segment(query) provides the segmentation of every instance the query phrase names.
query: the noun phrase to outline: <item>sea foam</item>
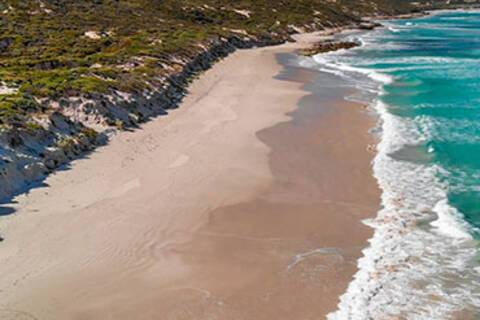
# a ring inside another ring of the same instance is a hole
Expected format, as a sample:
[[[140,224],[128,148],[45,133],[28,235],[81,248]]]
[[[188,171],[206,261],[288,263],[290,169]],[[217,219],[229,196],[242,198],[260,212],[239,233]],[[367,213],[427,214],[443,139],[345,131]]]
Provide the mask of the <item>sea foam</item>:
[[[354,67],[346,64],[334,61],[329,61],[325,59],[323,55],[318,55],[313,58],[318,64],[323,65],[333,70],[337,70],[350,72],[359,73],[367,76],[373,80],[380,82],[384,84],[389,84],[393,82],[393,77],[389,76],[390,75],[380,73],[370,69]]]
[[[448,193],[450,186],[440,178],[450,174],[447,169],[435,163],[410,162],[394,158],[395,153],[408,147],[425,145],[434,138],[442,123],[427,117],[400,117],[390,111],[390,106],[382,102],[383,86],[396,84],[396,78],[377,69],[361,65],[366,62],[352,54],[336,52],[314,56],[318,69],[339,76],[362,91],[377,92],[370,104],[379,116],[380,141],[377,146],[377,153],[373,165],[374,174],[382,190],[382,208],[375,218],[364,222],[374,229],[374,234],[358,263],[358,270],[344,295],[340,299],[338,310],[328,315],[328,320],[356,320],[401,318],[416,320],[449,319],[454,313],[464,309],[480,310],[480,280],[478,272],[476,241],[472,236],[473,231],[458,210],[449,203]],[[388,57],[389,62],[421,64],[443,64],[454,62],[451,58],[423,56],[423,57],[402,58]],[[380,46],[371,39],[366,42],[365,49]],[[429,146],[428,150],[434,157],[436,152],[434,146]],[[414,23],[405,23],[411,28]]]
[[[476,255],[475,244],[459,213],[449,205],[445,187],[437,178],[443,169],[435,165],[422,165],[395,160],[390,155],[404,146],[420,143],[424,138],[412,123],[388,113],[386,105],[377,100],[375,107],[381,118],[382,137],[377,149],[377,155],[374,161],[374,173],[383,191],[382,198],[382,209],[375,219],[365,222],[375,229],[373,238],[369,240],[370,246],[363,251],[364,256],[358,261],[358,271],[345,294],[341,298],[338,310],[328,316],[328,320],[351,320],[381,319],[393,316],[407,315],[412,320],[448,319],[448,315],[467,305],[480,306],[480,300],[474,291],[478,285],[478,277],[470,270]],[[458,284],[451,287],[450,282]]]

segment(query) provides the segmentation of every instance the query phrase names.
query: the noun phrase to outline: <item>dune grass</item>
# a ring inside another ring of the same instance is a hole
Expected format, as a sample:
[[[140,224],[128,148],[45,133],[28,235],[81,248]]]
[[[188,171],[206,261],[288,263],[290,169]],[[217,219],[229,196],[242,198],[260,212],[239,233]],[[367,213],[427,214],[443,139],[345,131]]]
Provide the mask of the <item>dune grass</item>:
[[[42,112],[37,99],[46,98],[57,99],[63,96],[76,96],[91,93],[107,93],[111,90],[134,92],[143,90],[151,79],[179,69],[173,57],[194,56],[199,50],[199,44],[220,37],[227,37],[240,32],[256,37],[286,39],[293,26],[309,26],[317,28],[359,20],[361,16],[382,13],[388,14],[406,12],[412,9],[408,1],[392,0],[339,0],[335,1],[315,0],[242,0],[236,1],[216,0],[5,0],[0,2],[0,82],[9,87],[19,88],[15,94],[0,95],[0,125],[18,121],[31,112]]]

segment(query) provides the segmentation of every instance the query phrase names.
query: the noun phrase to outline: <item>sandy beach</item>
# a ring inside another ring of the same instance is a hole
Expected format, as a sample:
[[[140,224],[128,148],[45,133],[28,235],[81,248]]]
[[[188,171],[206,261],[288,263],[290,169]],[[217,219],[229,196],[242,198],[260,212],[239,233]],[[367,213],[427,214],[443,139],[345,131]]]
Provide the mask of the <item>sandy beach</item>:
[[[316,72],[291,65],[292,53],[316,37],[309,36],[287,45],[238,51],[217,64],[192,84],[189,94],[179,108],[146,124],[136,131],[120,133],[106,146],[48,178],[45,185],[15,199],[15,214],[0,218],[0,231],[5,240],[0,245],[0,319],[79,320],[236,319],[322,319],[334,309],[356,270],[356,262],[372,231],[361,222],[378,211],[380,194],[371,169],[372,154],[366,147],[375,141],[368,131],[376,122],[362,106],[342,99],[348,92]]]

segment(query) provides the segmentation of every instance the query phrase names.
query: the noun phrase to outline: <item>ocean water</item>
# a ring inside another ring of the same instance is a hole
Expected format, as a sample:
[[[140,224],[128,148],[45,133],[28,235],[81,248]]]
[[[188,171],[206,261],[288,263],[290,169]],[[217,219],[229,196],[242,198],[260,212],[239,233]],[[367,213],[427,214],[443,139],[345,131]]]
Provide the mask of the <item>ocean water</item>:
[[[352,34],[347,36],[363,43],[360,48],[315,56],[313,61],[304,61],[324,72],[337,75],[350,85],[359,89],[352,99],[368,102],[379,117],[377,154],[373,163],[374,173],[383,191],[381,209],[376,218],[366,222],[374,228],[374,235],[358,264],[359,270],[343,296],[336,312],[329,315],[328,320],[401,319],[423,319],[428,320],[455,319],[480,319],[480,47],[480,12],[451,11],[411,20],[384,21],[385,28],[364,34]]]

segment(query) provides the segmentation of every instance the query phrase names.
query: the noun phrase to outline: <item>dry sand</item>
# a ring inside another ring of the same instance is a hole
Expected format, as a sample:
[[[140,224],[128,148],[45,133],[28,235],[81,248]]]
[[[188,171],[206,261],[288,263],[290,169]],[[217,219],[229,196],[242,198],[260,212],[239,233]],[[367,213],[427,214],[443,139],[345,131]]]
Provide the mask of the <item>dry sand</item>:
[[[318,76],[315,72],[289,67],[286,73],[277,61],[278,55],[302,46],[302,42],[283,46],[238,51],[207,72],[192,85],[191,92],[180,108],[143,126],[140,130],[120,134],[107,146],[92,154],[88,159],[76,161],[70,170],[59,172],[46,180],[48,187],[35,189],[17,199],[17,214],[0,219],[0,229],[6,240],[0,244],[0,319],[85,320],[93,319],[138,320],[154,319],[291,320],[322,319],[326,313],[333,310],[356,269],[356,260],[372,231],[360,222],[377,211],[379,194],[371,174],[371,155],[366,149],[371,140],[368,131],[374,121],[360,106],[340,100],[341,90],[333,88],[313,95],[301,88]]]

